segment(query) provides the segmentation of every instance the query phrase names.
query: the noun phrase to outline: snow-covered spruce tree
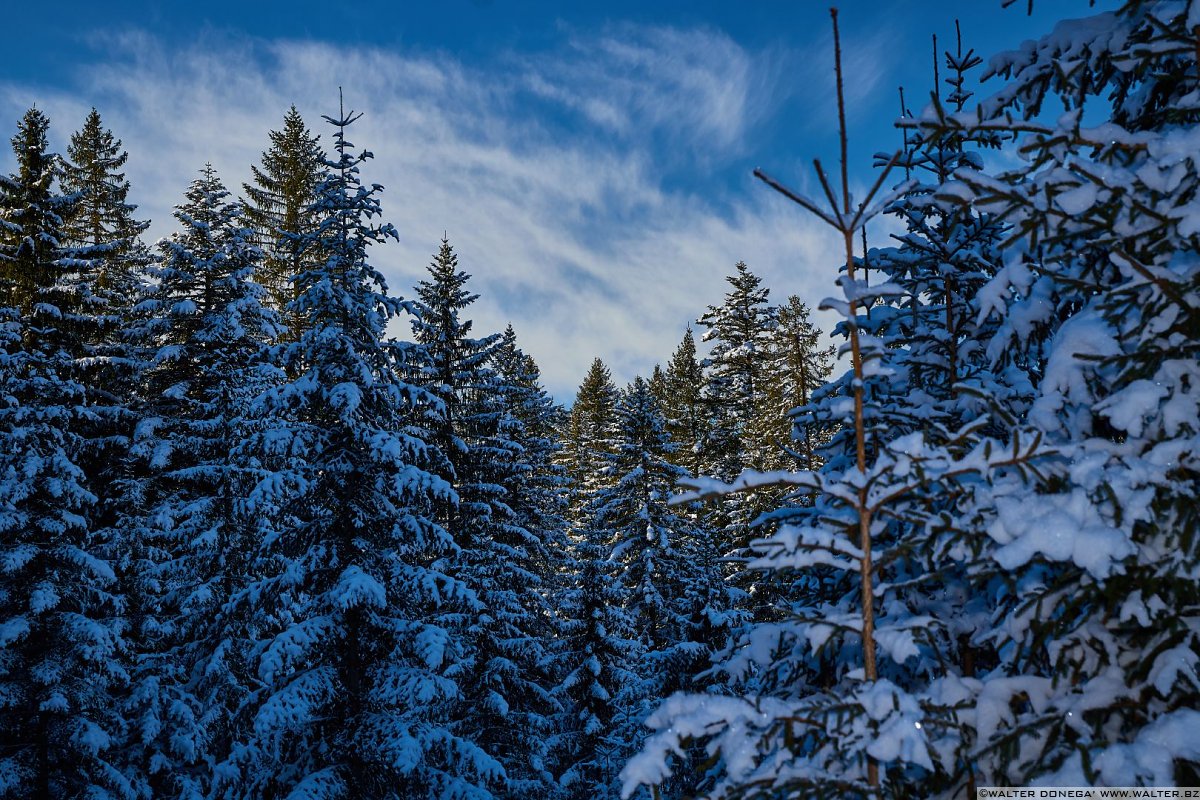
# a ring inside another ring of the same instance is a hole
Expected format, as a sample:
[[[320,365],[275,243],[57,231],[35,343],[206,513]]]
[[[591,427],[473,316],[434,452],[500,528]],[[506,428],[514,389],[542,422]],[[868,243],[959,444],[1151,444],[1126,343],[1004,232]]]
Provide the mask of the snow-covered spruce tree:
[[[140,304],[132,338],[150,352],[141,379],[138,429],[131,450],[141,473],[140,516],[128,524],[135,595],[130,601],[131,638],[137,647],[133,687],[124,713],[132,725],[131,764],[154,798],[199,798],[209,790],[211,765],[227,756],[232,743],[231,720],[253,690],[254,676],[248,667],[253,633],[243,609],[231,603],[250,578],[248,559],[257,546],[245,499],[259,475],[258,463],[241,444],[250,432],[245,419],[250,398],[264,389],[265,374],[256,357],[278,330],[277,316],[261,306],[263,290],[249,280],[262,257],[236,203],[209,164],[192,183],[174,214],[182,229],[160,243],[162,258],[151,295]]]
[[[98,112],[92,108],[82,127],[71,136],[66,159],[59,163],[60,187],[72,200],[64,215],[62,244],[68,249],[62,288],[66,296],[63,326],[71,328],[81,347],[75,373],[88,393],[89,416],[80,431],[88,441],[81,463],[99,500],[92,513],[93,527],[120,527],[127,511],[138,504],[135,476],[131,474],[127,451],[136,419],[134,391],[145,354],[125,335],[135,306],[147,291],[146,273],[154,258],[140,238],[150,223],[135,218],[136,206],[128,202],[129,184],[122,169],[129,157],[111,131],[105,128]],[[116,554],[122,575],[128,570],[123,558],[129,548],[118,543]]]
[[[698,482],[700,496],[763,486],[791,486],[806,500],[785,505],[772,521],[779,526],[770,536],[751,545],[757,557],[746,566],[782,589],[776,609],[781,616],[748,626],[719,666],[734,684],[731,696],[675,696],[649,720],[659,732],[624,772],[627,794],[639,783],[661,783],[672,774],[661,756],[696,736],[706,739],[722,773],[710,794],[716,797],[792,796],[841,797],[954,795],[971,779],[970,734],[964,735],[958,706],[971,704],[981,685],[957,651],[960,617],[969,616],[962,576],[938,571],[927,551],[936,543],[961,560],[971,554],[961,541],[979,529],[980,519],[958,512],[995,482],[1021,482],[1041,450],[1038,438],[1014,429],[1004,441],[985,439],[978,431],[990,423],[986,414],[949,428],[945,415],[920,419],[929,395],[908,396],[920,389],[907,366],[917,331],[874,327],[904,312],[905,289],[892,281],[870,286],[861,278],[864,261],[853,254],[856,235],[871,214],[870,199],[855,205],[844,183],[840,204],[827,211],[801,195],[782,190],[843,234],[846,256],[842,299],[824,302],[842,315],[852,367],[848,375],[819,392],[801,414],[840,423],[844,431],[816,454],[825,462],[818,470],[745,475],[734,484]],[[944,267],[937,254],[922,261],[910,255],[909,268],[935,273]],[[930,190],[906,182],[901,189],[916,204]],[[841,157],[845,176],[846,144],[843,122]],[[835,15],[835,51],[840,61]]]
[[[691,566],[686,582],[689,628],[682,640],[702,645],[707,656],[720,651],[727,645],[732,628],[738,624],[740,613],[736,609],[745,602],[745,595],[727,583],[728,565],[722,562],[722,532],[713,528],[706,503],[693,503],[675,510],[686,519],[685,557]],[[689,325],[665,372],[662,405],[666,432],[674,446],[666,455],[667,460],[684,469],[688,476],[696,476],[701,469],[709,422],[704,394],[705,378],[698,359],[694,335]],[[719,678],[711,673],[702,677],[694,672],[687,676],[687,685],[693,689],[703,688]]]
[[[145,291],[143,271],[153,258],[140,238],[150,223],[135,218],[136,206],[127,201],[130,185],[122,170],[128,158],[121,142],[104,125],[99,113],[93,107],[80,129],[72,135],[65,158],[59,164],[59,180],[62,193],[72,198],[64,217],[62,244],[70,251],[69,289],[74,296],[73,320],[89,352],[87,366],[95,372],[85,376],[89,390],[111,405],[120,405],[125,399],[120,388],[130,386],[140,363],[121,337],[121,329],[131,315],[131,309]]]
[[[540,570],[550,561],[542,530],[526,526],[535,497],[517,494],[530,487],[522,429],[513,427],[509,394],[518,388],[506,385],[493,366],[505,341],[501,334],[472,338],[472,322],[463,316],[478,296],[466,289],[470,276],[458,267],[458,258],[445,237],[429,268],[429,277],[418,285],[413,325],[414,339],[425,348],[424,388],[441,401],[442,412],[435,419],[428,439],[440,449],[449,464],[447,478],[459,501],[441,505],[437,519],[457,543],[457,554],[446,562],[446,569],[473,590],[480,606],[475,613],[459,622],[464,651],[451,673],[462,689],[451,730],[484,750],[503,770],[492,790],[492,797],[517,798],[548,795],[553,781],[544,749],[555,704],[551,699],[546,625],[549,615]],[[546,509],[548,522],[557,503]]]
[[[703,446],[699,473],[729,481],[748,468],[763,469],[768,451],[775,447],[755,438],[756,411],[762,403],[765,386],[765,360],[771,334],[776,324],[775,309],[768,301],[769,291],[744,262],[737,262],[734,274],[726,278],[731,287],[721,306],[711,306],[698,321],[707,328],[702,339],[713,343],[710,353],[701,363],[706,369],[703,397],[708,411],[707,436]],[[742,556],[751,538],[751,523],[773,502],[772,492],[754,492],[724,497],[714,503],[708,514],[707,524],[719,529],[723,556]]]
[[[62,246],[63,215],[70,202],[52,187],[58,157],[47,150],[48,119],[35,108],[25,114],[12,141],[18,172],[0,181],[0,421],[0,796],[14,798],[133,797],[133,789],[112,759],[123,725],[111,699],[126,683],[124,630],[119,618],[122,604],[103,532],[91,530],[89,517],[96,502],[77,459],[84,447],[77,428],[84,411],[86,388],[74,378],[79,341],[63,324],[65,252]]]
[[[334,151],[312,211],[319,222],[305,244],[321,256],[314,267],[297,276],[298,296],[290,308],[304,322],[298,340],[273,347],[271,358],[288,380],[257,399],[254,411],[270,424],[250,439],[275,470],[252,491],[248,511],[269,518],[271,524],[256,553],[248,595],[270,627],[256,655],[258,690],[248,731],[230,761],[222,765],[217,797],[364,798],[474,797],[500,770],[493,760],[448,729],[448,710],[460,695],[459,685],[446,674],[463,645],[434,616],[478,608],[471,591],[436,568],[456,548],[450,536],[430,517],[435,501],[450,501],[451,488],[426,468],[441,459],[413,428],[413,419],[438,400],[398,375],[423,357],[421,346],[384,339],[385,326],[408,305],[388,295],[382,276],[369,262],[368,247],[396,236],[392,227],[371,222],[381,214],[377,185],[363,186],[358,171],[371,154],[354,152],[345,132],[358,116],[341,112],[332,118]]]
[[[647,698],[664,696],[687,682],[696,648],[689,640],[688,610],[684,605],[690,569],[688,546],[697,535],[690,520],[668,505],[673,487],[688,473],[666,459],[675,446],[666,432],[663,414],[646,381],[638,377],[622,395],[616,409],[619,429],[618,447],[612,459],[613,483],[594,495],[592,525],[612,542],[610,557],[618,566],[618,579],[627,594],[626,610],[630,614],[636,636],[645,651],[645,665],[640,671],[645,679],[643,694]]]
[[[64,271],[63,218],[71,206],[71,199],[56,191],[54,184],[60,157],[49,151],[47,137],[49,119],[35,107],[25,113],[11,142],[16,157],[17,173],[4,177],[2,211],[4,224],[0,236],[3,258],[0,262],[0,304],[27,314],[37,311],[36,305],[50,294],[57,305],[65,299],[56,295],[61,291],[60,278]],[[53,329],[60,343],[70,332],[56,325]]]
[[[760,467],[762,444],[753,440],[749,429],[764,388],[764,363],[770,335],[776,324],[775,309],[768,302],[769,291],[744,262],[737,262],[734,274],[725,278],[731,287],[720,306],[711,306],[698,322],[707,328],[702,340],[714,342],[710,353],[703,363],[707,370],[704,397],[709,407],[711,422],[703,467],[706,474],[730,481],[746,467]]]
[[[581,384],[564,427],[562,458],[571,480],[570,548],[555,602],[561,624],[556,652],[561,678],[553,693],[564,709],[557,723],[552,755],[560,786],[569,800],[616,795],[615,776],[630,750],[616,724],[620,720],[628,687],[636,683],[636,656],[632,622],[625,608],[626,597],[616,577],[615,564],[610,560],[611,542],[606,531],[593,525],[592,500],[612,482],[612,460],[618,442],[617,391],[607,367],[597,357]]]
[[[1200,724],[1200,619],[1197,615],[1198,528],[1196,510],[1200,418],[1197,310],[1200,306],[1200,224],[1193,202],[1200,184],[1195,142],[1200,112],[1195,3],[1127,2],[1114,12],[1059,23],[1050,34],[992,59],[988,71],[1005,85],[977,109],[960,114],[935,105],[919,121],[927,135],[1017,138],[1026,165],[998,176],[962,168],[947,195],[1005,215],[1020,233],[1001,271],[984,290],[983,312],[997,324],[990,350],[996,360],[1037,360],[1036,391],[1027,420],[1042,429],[1063,455],[1053,474],[1036,485],[995,486],[989,499],[997,515],[981,545],[975,580],[1005,583],[989,644],[1001,654],[1001,667],[985,681],[972,719],[979,767],[992,782],[1129,785],[1194,785],[1200,778],[1200,750],[1192,733]],[[1053,124],[1042,121],[1043,107],[1056,101],[1068,109]]]
[[[262,155],[261,165],[251,165],[252,182],[243,184],[246,219],[255,232],[255,241],[266,255],[254,279],[268,290],[268,304],[284,317],[287,327],[286,336],[297,338],[301,317],[287,310],[297,295],[296,276],[314,266],[316,254],[306,251],[317,223],[314,213],[317,188],[323,177],[325,156],[319,144],[319,136],[311,133],[294,105],[285,113],[282,130],[269,132],[270,146]]]
[[[719,588],[724,580],[711,535],[686,507],[668,505],[673,489],[689,473],[667,459],[675,447],[668,434],[661,408],[645,380],[637,378],[622,394],[616,408],[619,430],[617,451],[612,457],[613,484],[597,492],[590,502],[591,527],[611,544],[610,561],[614,562],[635,649],[629,654],[639,680],[626,688],[617,699],[621,712],[616,730],[630,752],[637,748],[644,735],[642,722],[657,701],[677,691],[702,687],[692,680],[709,666],[711,652],[724,643],[731,601]],[[691,796],[704,776],[697,753],[692,767],[660,790],[668,797]]]
[[[506,436],[521,448],[521,473],[513,477],[508,487],[508,503],[523,528],[541,532],[548,537],[547,546],[552,542],[561,543],[564,535],[568,481],[565,470],[558,462],[558,453],[563,450],[557,434],[563,423],[563,411],[541,384],[541,372],[533,358],[518,347],[516,333],[509,324],[492,354],[491,366],[501,384],[504,415],[500,426]],[[552,576],[554,571],[549,564],[541,569],[541,576]]]
[[[557,460],[562,447],[557,439],[564,411],[541,385],[540,371],[533,358],[519,348],[513,328],[508,325],[494,351],[491,366],[500,380],[502,416],[500,422],[500,433],[519,448],[520,457],[516,473],[509,477],[506,487],[505,503],[512,510],[517,526],[538,536],[542,546],[532,551],[535,558],[532,567],[540,585],[539,591],[549,602],[572,571],[567,521],[569,484],[565,469]],[[545,617],[540,631],[546,636]]]

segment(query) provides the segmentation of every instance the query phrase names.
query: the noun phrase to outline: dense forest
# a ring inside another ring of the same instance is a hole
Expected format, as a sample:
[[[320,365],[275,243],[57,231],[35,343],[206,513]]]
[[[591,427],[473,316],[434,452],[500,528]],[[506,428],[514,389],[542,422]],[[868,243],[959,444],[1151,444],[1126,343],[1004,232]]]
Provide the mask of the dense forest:
[[[850,195],[840,53],[836,65],[840,184],[816,161],[820,202],[756,174],[845,243],[845,262],[803,266],[828,273],[837,298],[778,297],[741,261],[671,355],[623,388],[596,358],[568,408],[554,402],[514,331],[474,331],[470,277],[445,236],[411,287],[394,294],[373,263],[396,235],[344,107],[315,129],[290,108],[237,197],[209,165],[182,191],[173,235],[149,244],[123,168],[129,155],[94,108],[60,155],[49,148],[49,118],[35,106],[16,125],[13,174],[0,178],[0,798],[464,799],[973,797],[979,785],[1200,786],[1200,126],[1200,9],[1180,0],[1128,1],[1117,11],[1072,21],[987,62],[960,41],[935,54],[934,89],[915,112],[901,99],[897,153],[876,155],[877,186],[863,198]],[[809,313],[814,305],[838,314],[832,347]],[[884,217],[890,238],[870,243],[866,224]]]

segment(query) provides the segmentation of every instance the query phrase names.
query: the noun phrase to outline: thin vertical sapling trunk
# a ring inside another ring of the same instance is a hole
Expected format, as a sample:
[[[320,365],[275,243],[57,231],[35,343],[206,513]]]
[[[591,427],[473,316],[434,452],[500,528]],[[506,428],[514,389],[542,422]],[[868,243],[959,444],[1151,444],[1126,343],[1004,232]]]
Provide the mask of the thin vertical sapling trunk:
[[[864,418],[865,374],[864,359],[857,322],[858,298],[854,252],[854,236],[874,214],[869,205],[902,153],[897,152],[882,171],[868,194],[856,210],[852,207],[848,171],[848,137],[845,116],[844,85],[837,8],[831,8],[838,121],[841,190],[839,203],[819,160],[814,160],[814,168],[828,201],[829,211],[824,211],[811,201],[787,189],[758,169],[754,175],[819,217],[842,235],[848,285],[846,319],[850,342],[853,376],[853,408],[856,466],[862,477],[867,475],[866,428]],[[871,547],[872,506],[868,497],[869,485],[864,480],[856,504],[861,592],[861,617],[864,678],[869,682],[877,679],[874,594],[874,570]],[[868,757],[868,784],[875,793],[879,788],[878,764]]]

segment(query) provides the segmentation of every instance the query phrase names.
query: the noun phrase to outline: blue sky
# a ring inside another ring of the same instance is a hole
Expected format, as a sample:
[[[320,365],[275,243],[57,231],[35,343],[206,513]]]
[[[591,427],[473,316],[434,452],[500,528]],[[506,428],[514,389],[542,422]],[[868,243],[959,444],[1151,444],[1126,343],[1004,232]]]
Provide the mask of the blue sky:
[[[795,292],[813,307],[830,292],[837,265],[837,239],[750,177],[755,165],[804,188],[812,156],[835,161],[831,38],[827,2],[656,2],[556,3],[507,0],[446,0],[440,3],[190,2],[21,3],[5,12],[11,34],[0,54],[0,130],[11,131],[23,110],[35,103],[51,116],[53,141],[59,149],[93,104],[129,150],[133,193],[156,238],[172,231],[171,208],[199,167],[211,160],[231,187],[239,187],[292,102],[319,133],[343,85],[348,105],[365,113],[350,139],[376,153],[364,176],[385,185],[384,210],[402,237],[374,255],[395,293],[408,296],[446,230],[478,292],[477,331],[497,330],[510,320],[556,396],[568,401],[594,355],[603,357],[621,382],[668,359],[689,321],[724,294],[724,277],[739,259],[763,276],[778,302]],[[1029,18],[1023,1],[1005,11],[998,0],[845,0],[840,5],[847,72],[854,183],[869,184],[871,153],[896,148],[897,87],[904,85],[911,107],[921,107],[932,85],[930,35],[950,46],[957,15],[967,43],[986,57],[1049,29],[1056,17],[1092,14],[1085,0],[1041,0]],[[11,168],[11,155],[2,153],[0,169]]]

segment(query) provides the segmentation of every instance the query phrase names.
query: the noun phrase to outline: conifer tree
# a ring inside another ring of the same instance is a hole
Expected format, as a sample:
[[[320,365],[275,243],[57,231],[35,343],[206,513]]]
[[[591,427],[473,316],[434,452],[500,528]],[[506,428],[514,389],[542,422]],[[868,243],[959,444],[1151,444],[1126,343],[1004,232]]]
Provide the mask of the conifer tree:
[[[594,527],[607,531],[614,545],[610,558],[621,566],[620,579],[629,594],[628,608],[640,638],[652,651],[659,651],[680,640],[683,626],[678,614],[683,579],[679,541],[687,538],[686,522],[667,504],[673,487],[685,473],[665,458],[675,448],[666,431],[662,413],[645,380],[639,377],[623,392],[616,408],[618,423],[618,445],[612,459],[613,483],[596,494]]]
[[[65,195],[76,195],[64,220],[64,244],[76,248],[94,248],[94,256],[102,261],[96,267],[96,284],[98,289],[121,287],[127,279],[127,260],[139,247],[138,238],[149,225],[133,218],[136,206],[128,202],[130,184],[121,170],[128,160],[128,153],[122,149],[122,144],[104,124],[98,111],[94,107],[86,118],[82,127],[72,135],[67,151],[67,157],[60,165],[60,184]]]
[[[1023,482],[1046,453],[1036,432],[992,423],[986,405],[954,418],[928,391],[911,361],[928,340],[978,353],[980,342],[967,340],[968,326],[940,332],[903,325],[904,303],[929,303],[929,292],[907,293],[895,282],[869,284],[862,276],[869,258],[854,256],[855,241],[872,208],[870,197],[855,211],[844,183],[839,207],[831,195],[829,212],[787,189],[784,193],[832,225],[844,238],[843,299],[826,302],[843,316],[840,328],[850,339],[851,370],[814,394],[801,414],[842,428],[818,453],[818,469],[744,475],[733,484],[700,485],[700,496],[737,491],[786,488],[796,493],[763,520],[771,534],[752,544],[747,568],[758,580],[781,589],[778,616],[757,619],[741,632],[719,665],[739,697],[728,704],[674,697],[652,719],[654,749],[699,734],[710,738],[706,747],[726,758],[716,792],[738,797],[762,793],[819,797],[954,796],[969,791],[974,767],[972,736],[961,712],[980,683],[961,645],[987,633],[972,628],[986,615],[987,589],[970,585],[958,560],[971,558],[970,533],[985,529],[987,513],[976,502],[994,487]],[[956,252],[920,251],[918,235],[905,236],[901,249],[868,255],[872,266],[901,264],[923,282],[952,274],[955,259],[969,272],[990,259],[988,221],[969,213],[952,219],[944,205],[926,201],[944,188],[905,181],[890,209],[962,244]],[[836,10],[833,14],[839,110],[844,109]],[[654,757],[646,753],[626,774],[645,773]],[[963,318],[971,318],[969,284],[963,283]],[[846,133],[841,115],[841,158],[846,163]],[[1003,439],[988,439],[983,432],[1001,431]],[[884,163],[886,168],[905,157],[901,152]]]
[[[0,322],[0,496],[0,712],[0,797],[132,797],[133,787],[121,772],[114,751],[122,736],[122,721],[111,699],[126,683],[124,631],[118,620],[121,604],[105,532],[91,529],[89,517],[97,498],[89,491],[78,459],[84,446],[77,428],[84,411],[85,389],[73,376],[79,342],[63,324],[66,301],[61,288],[67,260],[63,244],[63,215],[70,203],[52,185],[58,159],[47,147],[48,118],[36,109],[27,111],[12,141],[18,172],[3,180],[0,201]]]
[[[660,364],[655,364],[650,378],[647,382],[649,392],[661,406],[666,402],[667,390],[666,373],[663,369]]]
[[[594,504],[599,494],[613,482],[611,462],[618,446],[617,391],[607,366],[598,358],[593,361],[577,393],[565,425],[563,459],[572,482],[570,548],[566,562],[569,572],[555,600],[562,624],[557,654],[562,678],[554,693],[564,707],[554,742],[555,770],[567,798],[576,800],[614,791],[615,774],[630,751],[625,737],[637,722],[629,717],[631,688],[636,686],[637,649],[632,621],[624,606],[626,598],[610,558],[611,532],[597,526]]]
[[[968,722],[976,768],[988,782],[1111,785],[1192,785],[1200,774],[1200,752],[1187,732],[1200,723],[1194,665],[1200,662],[1195,609],[1197,453],[1196,310],[1200,305],[1194,196],[1200,179],[1195,160],[1179,149],[1198,123],[1195,8],[1180,2],[1126,3],[1114,12],[1060,23],[1051,33],[992,59],[988,71],[1004,84],[972,114],[935,102],[915,127],[926,136],[994,143],[998,137],[1019,139],[1024,164],[995,176],[973,164],[957,170],[960,182],[948,196],[1010,220],[1019,236],[995,276],[981,291],[980,318],[994,326],[987,354],[1014,374],[1027,374],[1025,421],[1043,430],[1060,456],[1044,466],[1040,480],[1011,480],[978,497],[970,509],[981,528],[967,565],[977,586],[1005,586],[996,592],[987,644],[1003,656],[994,676],[985,676]],[[1041,120],[1042,108],[1056,97],[1069,111],[1053,122]]]
[[[770,335],[776,324],[775,309],[768,303],[769,291],[744,262],[737,262],[734,274],[726,278],[732,289],[726,294],[722,306],[711,306],[699,321],[707,329],[702,339],[715,343],[704,363],[708,370],[704,396],[710,410],[711,428],[705,454],[704,473],[730,480],[744,468],[760,466],[763,444],[752,439],[749,428],[764,389],[763,368]]]
[[[253,636],[244,611],[232,601],[249,581],[248,556],[257,546],[245,499],[259,470],[241,443],[250,432],[245,419],[250,398],[264,388],[256,357],[278,329],[277,316],[261,307],[262,289],[249,280],[261,257],[235,203],[209,164],[188,188],[185,201],[174,213],[183,229],[162,242],[163,259],[152,295],[140,306],[135,338],[153,351],[142,377],[142,420],[131,453],[144,466],[139,496],[144,511],[133,532],[134,569],[139,596],[131,601],[138,655],[127,714],[134,726],[135,762],[156,797],[201,797],[209,788],[211,764],[228,756],[235,712],[254,691],[248,663]]]
[[[615,452],[616,422],[615,410],[618,392],[611,379],[611,373],[601,359],[595,358],[580,386],[567,418],[563,438],[564,443],[563,458],[569,474],[574,483],[577,498],[585,498],[608,481],[608,456]],[[576,509],[581,508],[581,501],[577,499],[571,504]]]
[[[673,462],[683,467],[693,476],[699,475],[703,467],[704,447],[708,432],[708,423],[704,393],[704,377],[702,368],[698,360],[694,336],[690,324],[680,344],[669,362],[665,375],[662,404],[668,433],[677,446],[675,452],[670,457]]]
[[[567,522],[569,495],[569,480],[558,458],[561,446],[557,436],[562,424],[563,411],[541,385],[539,368],[533,358],[519,349],[514,329],[509,324],[495,350],[491,364],[503,388],[500,432],[517,446],[521,455],[515,472],[506,488],[505,502],[512,511],[517,525],[541,538],[543,547],[538,552],[545,561],[535,565],[543,596],[548,601],[555,596],[570,567]]]
[[[460,666],[461,700],[453,731],[483,749],[503,769],[503,781],[494,788],[494,796],[515,798],[546,794],[552,780],[543,745],[548,735],[553,704],[550,698],[543,621],[548,615],[538,570],[550,561],[543,531],[524,525],[537,498],[524,495],[530,487],[523,429],[513,430],[509,408],[518,387],[507,385],[493,367],[506,343],[501,335],[471,338],[472,322],[462,315],[478,297],[465,288],[470,276],[459,268],[457,257],[446,238],[429,268],[430,277],[418,284],[414,335],[428,356],[426,389],[442,402],[430,439],[448,459],[447,479],[457,495],[458,503],[443,505],[438,520],[458,544],[453,573],[475,592],[480,608],[463,626],[464,650]],[[533,412],[531,395],[525,394],[522,411]],[[540,521],[552,522],[553,504]]]
[[[571,510],[574,523],[581,518],[582,507],[593,492],[608,482],[608,457],[616,450],[617,420],[617,387],[612,384],[612,375],[603,361],[595,358],[582,382],[564,422],[562,459],[572,486]]]
[[[769,447],[755,437],[755,418],[762,401],[766,383],[764,369],[771,333],[775,326],[775,308],[768,303],[769,291],[744,262],[737,262],[734,274],[726,278],[731,287],[721,306],[711,306],[699,321],[707,329],[702,339],[714,342],[710,354],[701,364],[707,368],[703,396],[708,412],[707,434],[699,462],[701,474],[732,481],[743,469],[763,467]],[[753,536],[751,526],[773,498],[760,492],[721,498],[709,508],[706,524],[720,531],[723,555],[741,557]]]
[[[703,568],[717,566],[702,552],[711,539],[687,513],[687,508],[669,505],[674,486],[688,473],[667,459],[675,447],[667,433],[664,416],[646,381],[638,377],[622,395],[616,409],[618,421],[618,447],[612,458],[613,484],[597,492],[590,504],[594,514],[591,525],[613,543],[609,558],[617,565],[617,578],[625,594],[625,605],[641,650],[643,685],[637,690],[641,701],[665,696],[690,685],[688,678],[702,667],[710,641],[695,641],[692,618],[696,596],[688,590],[709,585],[720,578],[719,566],[715,575],[705,574]]]
[[[150,223],[135,218],[136,206],[128,201],[130,185],[123,171],[128,155],[93,107],[70,141],[66,159],[59,163],[60,186],[72,200],[64,215],[63,240],[69,258],[62,278],[64,323],[76,340],[75,376],[85,388],[88,413],[75,428],[82,438],[78,461],[97,500],[89,515],[91,527],[111,543],[110,557],[118,575],[131,642],[131,659],[142,646],[138,638],[145,631],[136,597],[143,577],[137,574],[142,541],[138,532],[145,510],[143,499],[145,472],[129,452],[140,415],[139,375],[146,366],[147,342],[137,342],[131,332],[138,304],[148,292],[150,265],[156,260],[140,238]]]
[[[49,119],[35,107],[26,112],[11,143],[17,159],[17,172],[5,179],[3,199],[3,228],[0,240],[0,304],[27,313],[48,294],[59,291],[58,283],[63,271],[63,217],[71,207],[70,199],[54,191],[54,180],[60,156],[50,152],[47,137]]]
[[[762,443],[763,451],[761,469],[780,469],[798,465],[813,470],[817,465],[815,453],[828,438],[828,433],[808,420],[798,423],[792,412],[808,407],[813,401],[816,391],[826,384],[832,371],[835,347],[821,347],[821,331],[811,322],[808,306],[793,294],[776,312],[778,323],[771,333],[767,350],[763,357],[766,378],[759,402],[758,413],[751,426],[751,438]]]
[[[269,131],[270,147],[262,154],[261,165],[251,165],[252,182],[243,184],[246,217],[256,236],[256,242],[266,255],[255,280],[267,289],[269,305],[284,316],[291,337],[296,338],[301,317],[286,310],[297,296],[297,276],[314,266],[317,255],[306,250],[317,222],[313,209],[317,189],[324,176],[324,154],[318,142],[320,137],[311,133],[294,105],[285,114],[281,131]]]
[[[132,398],[130,394],[142,365],[140,351],[122,335],[146,289],[146,271],[153,258],[140,238],[150,223],[134,218],[137,207],[128,201],[130,185],[122,169],[129,158],[120,141],[104,126],[99,113],[93,107],[80,129],[72,135],[65,160],[59,164],[60,187],[72,200],[64,216],[63,243],[71,255],[63,289],[69,294],[69,325],[75,330],[86,358],[79,363],[80,376],[91,394],[90,404],[103,411],[104,421],[91,435],[101,449],[93,457],[102,462],[119,460],[122,454],[105,450],[105,445],[118,447],[130,435]]]
[[[327,119],[334,128],[334,153],[313,208],[317,228],[305,236],[304,250],[319,255],[316,265],[297,276],[298,296],[289,309],[303,319],[298,340],[275,346],[271,359],[288,378],[281,387],[269,389],[256,404],[257,415],[269,423],[253,440],[276,470],[253,490],[250,511],[270,518],[272,524],[257,552],[249,595],[261,604],[268,637],[255,654],[259,687],[246,740],[223,769],[220,794],[317,798],[468,796],[501,771],[495,761],[448,729],[448,712],[463,690],[455,679],[455,659],[463,647],[436,616],[479,609],[473,593],[441,570],[456,543],[431,517],[433,506],[454,496],[449,486],[427,469],[441,460],[413,423],[437,400],[399,375],[424,359],[420,346],[383,339],[387,323],[409,306],[388,294],[382,277],[369,261],[368,247],[396,236],[393,227],[372,222],[380,213],[378,186],[364,187],[358,173],[370,153],[355,153],[345,134],[358,115],[341,113]]]

